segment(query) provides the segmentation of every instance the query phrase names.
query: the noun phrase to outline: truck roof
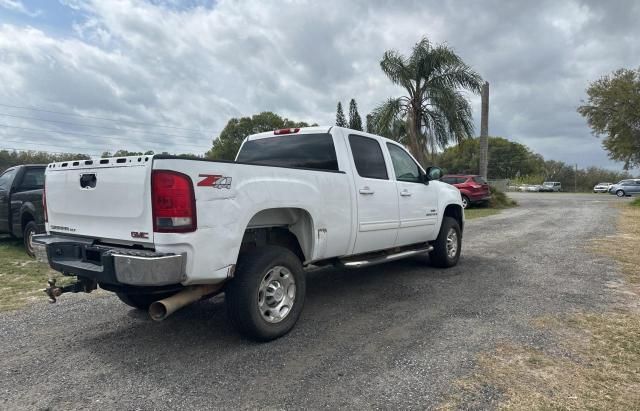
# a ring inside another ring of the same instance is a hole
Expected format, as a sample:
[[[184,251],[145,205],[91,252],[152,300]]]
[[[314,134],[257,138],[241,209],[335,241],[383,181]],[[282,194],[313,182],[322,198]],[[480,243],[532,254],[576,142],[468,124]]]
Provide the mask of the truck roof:
[[[334,126],[323,126],[318,126],[294,128],[299,130],[294,133],[289,133],[299,135],[306,134],[325,133],[329,133],[331,129],[338,128],[345,130],[347,135],[353,133],[365,136],[368,136],[380,138],[384,141],[387,141],[392,143],[399,144],[398,142],[384,137],[363,131],[350,129],[349,128]],[[274,133],[278,130],[272,130],[250,135],[243,141],[247,141],[278,136]],[[283,133],[283,135],[290,134],[288,133]]]

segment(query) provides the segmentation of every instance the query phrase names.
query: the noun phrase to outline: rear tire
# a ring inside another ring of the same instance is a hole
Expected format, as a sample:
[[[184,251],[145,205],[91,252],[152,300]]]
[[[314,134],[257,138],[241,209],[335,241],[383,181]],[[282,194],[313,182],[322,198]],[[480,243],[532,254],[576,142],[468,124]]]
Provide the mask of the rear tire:
[[[466,195],[463,195],[461,196],[462,200],[462,205],[463,209],[465,209],[469,207],[471,203],[469,199]]]
[[[24,226],[23,236],[23,240],[26,253],[31,257],[35,257],[35,253],[33,243],[33,235],[37,234],[37,226],[34,221],[30,221]]]
[[[444,217],[442,223],[440,231],[437,238],[432,244],[434,248],[429,255],[431,264],[436,267],[447,268],[454,266],[458,263],[461,251],[462,239],[460,227],[457,221],[451,217]]]
[[[116,293],[116,295],[122,302],[131,307],[142,310],[148,310],[149,307],[153,302],[169,297],[175,293],[147,294],[138,294]]]
[[[225,299],[229,318],[232,323],[244,337],[259,341],[269,341],[285,335],[293,328],[301,313],[304,303],[306,291],[306,279],[301,262],[297,256],[287,248],[275,246],[264,246],[242,254],[239,258],[235,276],[228,284],[225,293]]]
[[[625,192],[622,190],[617,190],[616,193],[617,197],[623,197],[625,196]]]

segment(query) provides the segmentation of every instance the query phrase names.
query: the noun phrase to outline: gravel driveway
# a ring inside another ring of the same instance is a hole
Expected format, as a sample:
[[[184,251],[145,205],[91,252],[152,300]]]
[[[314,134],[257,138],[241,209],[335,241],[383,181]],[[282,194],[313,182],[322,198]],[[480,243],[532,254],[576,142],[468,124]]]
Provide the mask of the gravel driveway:
[[[297,326],[288,336],[265,345],[242,341],[226,322],[222,296],[187,307],[162,323],[153,323],[147,316],[122,304],[112,295],[64,295],[56,306],[43,301],[21,311],[0,314],[0,409],[77,409],[331,408],[424,408],[439,405],[454,380],[470,371],[477,353],[493,348],[499,342],[516,342],[539,348],[553,343],[544,332],[531,326],[533,317],[577,310],[599,310],[614,302],[604,285],[620,275],[607,259],[590,254],[588,240],[614,232],[616,209],[610,205],[620,199],[606,195],[538,194],[513,194],[522,206],[497,215],[467,222],[460,265],[448,270],[430,268],[425,259],[414,259],[353,271],[325,269],[309,274],[306,306]]]

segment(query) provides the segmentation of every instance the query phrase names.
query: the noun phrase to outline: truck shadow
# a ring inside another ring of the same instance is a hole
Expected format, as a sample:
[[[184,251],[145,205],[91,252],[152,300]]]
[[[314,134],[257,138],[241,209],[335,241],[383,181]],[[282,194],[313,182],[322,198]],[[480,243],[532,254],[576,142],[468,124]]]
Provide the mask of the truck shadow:
[[[100,323],[94,332],[89,332],[83,345],[102,362],[130,373],[140,372],[141,365],[147,368],[145,376],[157,369],[159,376],[169,369],[187,366],[211,372],[211,359],[222,369],[252,362],[257,367],[273,362],[305,364],[305,356],[329,355],[340,346],[350,346],[376,332],[384,334],[392,330],[395,335],[418,332],[424,337],[424,324],[429,322],[429,329],[437,330],[440,323],[450,317],[442,312],[464,312],[470,300],[482,301],[475,290],[471,267],[496,265],[495,261],[479,257],[467,257],[456,267],[445,270],[428,267],[425,259],[417,258],[356,270],[327,268],[308,273],[305,308],[294,330],[283,338],[264,344],[252,342],[241,338],[227,321],[223,295],[200,302],[179,311],[161,323],[152,322],[145,313],[129,309],[121,304],[113,308],[115,319]],[[451,298],[451,288],[467,287],[455,298]]]

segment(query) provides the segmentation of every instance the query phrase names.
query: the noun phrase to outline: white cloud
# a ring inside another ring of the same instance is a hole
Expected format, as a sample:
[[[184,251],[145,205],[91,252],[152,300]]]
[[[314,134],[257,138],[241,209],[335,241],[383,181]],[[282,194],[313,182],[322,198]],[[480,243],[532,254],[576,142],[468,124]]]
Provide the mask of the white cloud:
[[[423,35],[448,44],[492,83],[490,133],[524,142],[548,157],[574,162],[571,146],[585,145],[576,161],[610,166],[603,151],[576,111],[588,82],[615,68],[634,65],[640,48],[636,40],[640,31],[630,18],[616,36],[609,36],[604,26],[625,18],[599,3],[572,2],[559,5],[555,2],[505,4],[490,0],[482,4],[422,1],[400,6],[389,2],[290,1],[278,2],[221,0],[208,7],[199,3],[183,8],[176,2],[66,0],[77,17],[67,37],[45,29],[7,24],[0,25],[0,103],[35,106],[60,111],[203,130],[199,133],[146,127],[143,134],[113,123],[65,118],[69,121],[89,123],[103,128],[89,128],[0,116],[0,123],[32,128],[55,129],[103,136],[107,139],[47,134],[49,144],[91,147],[97,151],[120,148],[204,152],[210,145],[210,140],[230,117],[270,110],[291,118],[327,124],[333,122],[336,102],[356,98],[363,116],[382,100],[401,93],[381,73],[378,63],[384,51],[393,48],[405,53]],[[0,107],[0,113],[35,116],[27,112]],[[0,127],[0,135],[15,137],[16,131]],[[187,140],[161,134],[190,134]],[[23,4],[12,0],[0,0],[0,4]],[[38,117],[61,119],[41,112]],[[37,141],[38,136],[31,133],[27,137]]]
[[[20,0],[0,0],[0,7],[7,9],[11,11],[17,12],[33,17],[37,16],[41,14],[41,10],[32,11],[27,8]]]

